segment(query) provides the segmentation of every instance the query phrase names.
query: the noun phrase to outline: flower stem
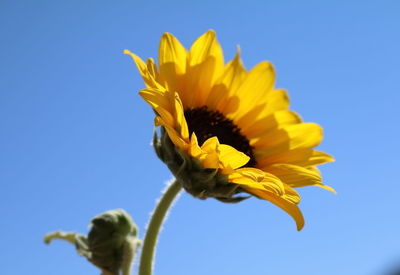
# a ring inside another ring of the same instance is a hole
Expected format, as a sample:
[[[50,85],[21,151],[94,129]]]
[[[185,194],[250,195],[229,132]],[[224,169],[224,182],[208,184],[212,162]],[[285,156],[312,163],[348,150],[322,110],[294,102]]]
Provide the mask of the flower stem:
[[[155,248],[159,231],[166,215],[174,200],[182,188],[180,184],[176,179],[172,183],[167,186],[154,211],[151,217],[147,230],[143,244],[140,262],[139,269],[139,275],[151,275],[152,271]]]

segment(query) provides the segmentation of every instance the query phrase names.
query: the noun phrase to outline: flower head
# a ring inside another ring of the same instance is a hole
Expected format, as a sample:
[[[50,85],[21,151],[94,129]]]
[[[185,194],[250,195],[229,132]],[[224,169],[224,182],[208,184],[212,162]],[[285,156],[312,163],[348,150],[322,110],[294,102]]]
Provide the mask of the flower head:
[[[134,54],[125,49],[125,53],[132,56],[144,80],[146,87],[138,93],[156,111],[155,125],[163,128],[161,139],[155,138],[155,147],[158,155],[169,167],[188,192],[199,198],[214,197],[223,201],[234,202],[244,198],[236,195],[243,192],[271,202],[290,214],[296,222],[299,231],[303,226],[305,221],[297,205],[300,201],[300,196],[294,188],[315,185],[333,191],[330,187],[322,184],[321,176],[316,166],[334,160],[331,156],[313,149],[322,141],[322,128],[314,123],[303,123],[299,115],[289,109],[289,101],[286,90],[274,88],[275,75],[273,66],[268,62],[261,62],[249,71],[244,68],[238,51],[234,59],[225,64],[222,50],[216,38],[215,32],[211,30],[204,34],[195,41],[189,50],[185,49],[172,34],[166,33],[161,38],[159,50],[158,68],[152,58],[145,62]]]

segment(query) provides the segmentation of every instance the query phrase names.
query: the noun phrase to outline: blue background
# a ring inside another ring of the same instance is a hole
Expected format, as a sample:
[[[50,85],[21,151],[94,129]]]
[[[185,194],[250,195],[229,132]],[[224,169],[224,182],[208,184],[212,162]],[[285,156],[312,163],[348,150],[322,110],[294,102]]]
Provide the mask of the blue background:
[[[99,274],[98,270],[76,255],[73,247],[59,241],[47,246],[42,243],[43,234],[57,229],[85,232],[92,216],[110,209],[123,208],[133,215],[143,234],[149,215],[167,180],[171,178],[170,172],[156,157],[150,145],[153,129],[153,113],[137,94],[144,85],[130,57],[122,54],[125,47],[143,58],[157,57],[158,43],[163,32],[171,32],[187,47],[207,29],[215,29],[227,60],[232,59],[237,45],[241,46],[244,63],[248,69],[263,60],[271,60],[277,71],[277,87],[288,89],[295,110],[307,121],[317,122],[325,128],[325,139],[319,149],[333,154],[338,161],[321,167],[325,183],[337,189],[337,195],[315,187],[299,189],[303,199],[300,205],[306,219],[306,227],[300,232],[296,231],[294,222],[286,213],[269,203],[253,198],[236,205],[229,205],[212,200],[200,201],[184,193],[175,205],[164,227],[157,251],[155,274],[193,275],[202,274],[250,274],[365,275],[386,274],[400,262],[399,176],[399,141],[400,5],[397,1],[170,1],[21,1],[1,0],[0,5],[0,174],[2,214],[0,232],[2,246],[0,261],[2,274]]]

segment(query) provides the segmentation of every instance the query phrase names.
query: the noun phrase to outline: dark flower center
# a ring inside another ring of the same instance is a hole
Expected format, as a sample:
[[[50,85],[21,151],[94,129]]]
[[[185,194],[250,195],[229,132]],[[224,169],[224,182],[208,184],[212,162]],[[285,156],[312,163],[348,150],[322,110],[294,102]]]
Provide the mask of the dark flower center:
[[[216,136],[221,144],[226,144],[231,146],[249,156],[250,158],[249,162],[244,167],[254,167],[256,163],[253,152],[253,148],[246,137],[242,135],[239,128],[234,124],[232,120],[228,119],[220,112],[208,110],[207,106],[202,106],[204,107],[189,109],[185,110],[184,115],[188,124],[190,136],[195,131],[200,146],[210,137]]]

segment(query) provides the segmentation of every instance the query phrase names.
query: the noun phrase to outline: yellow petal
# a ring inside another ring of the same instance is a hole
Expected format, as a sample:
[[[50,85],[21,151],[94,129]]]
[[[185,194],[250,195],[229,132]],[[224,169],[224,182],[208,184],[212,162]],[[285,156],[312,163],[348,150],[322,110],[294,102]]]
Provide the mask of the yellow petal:
[[[139,90],[139,95],[147,102],[151,105],[160,106],[165,109],[169,111],[170,113],[174,113],[173,104],[170,100],[170,96],[166,94],[170,92],[168,92],[164,90],[160,90],[151,88],[147,88],[140,91]]]
[[[268,132],[289,125],[300,123],[301,119],[299,115],[294,112],[287,110],[281,110],[273,113],[263,118],[255,120],[253,124],[251,120],[246,123],[241,124],[237,124],[245,136],[249,139],[256,138],[266,134]]]
[[[312,123],[302,123],[287,126],[283,128],[272,131],[267,134],[259,139],[251,142],[251,145],[255,147],[256,155],[257,159],[262,158],[267,155],[271,155],[276,153],[295,149],[300,148],[311,148],[317,146],[321,142],[323,135],[322,128],[318,124]]]
[[[282,195],[285,193],[285,189],[284,185],[279,178],[269,173],[265,173],[265,172],[255,168],[240,168],[242,169],[237,169],[232,173],[228,177],[229,181],[240,185],[244,187],[265,190],[274,193],[278,195]]]
[[[186,76],[184,89],[185,93],[185,98],[187,98],[188,102],[186,102],[185,107],[186,105],[190,108],[195,108],[204,106],[209,93],[213,84],[212,80],[215,74],[215,59],[211,57],[202,63],[198,65],[191,67],[187,75]]]
[[[202,164],[204,168],[211,168],[216,169],[220,168],[220,163],[219,157],[220,151],[219,149],[220,145],[217,137],[212,137],[205,141],[201,147],[199,147],[196,135],[192,133],[190,144],[188,151],[191,156],[199,160]]]
[[[225,167],[235,169],[240,167],[246,164],[250,159],[250,157],[249,157],[243,153],[237,150],[231,146],[224,144],[220,144],[219,148],[220,152],[220,160],[222,163],[224,168]]]
[[[186,71],[187,57],[187,51],[173,35],[169,33],[165,33],[162,37],[160,42],[159,53],[159,66],[160,72],[159,74],[160,82],[164,84],[168,90],[173,92],[180,91],[183,84],[183,78]]]
[[[321,183],[322,181],[320,174],[303,167],[287,164],[274,164],[274,165],[263,167],[262,170],[266,171],[273,174],[279,178],[285,183],[293,187],[299,187],[317,184]]]
[[[265,107],[260,115],[261,116],[263,117],[272,113],[276,111],[288,109],[290,104],[289,96],[288,95],[286,90],[280,89],[279,89],[271,91],[268,95],[268,98],[266,99],[266,103]]]
[[[311,185],[315,185],[331,191],[336,192],[332,188],[321,184],[322,179],[320,174],[318,170],[314,169],[309,169],[302,167],[294,165],[286,164],[275,164],[270,166],[262,168],[263,170],[275,175],[282,180],[285,184],[287,184],[292,187],[302,187]]]
[[[315,184],[315,186],[316,186],[331,192],[335,194],[337,194],[336,190],[333,188],[327,185],[325,185],[321,183],[322,184]]]
[[[297,191],[288,185],[286,184],[284,184],[285,190],[285,194],[282,196],[284,199],[296,204],[300,203],[301,198]]]
[[[201,147],[201,149],[207,152],[212,152],[217,150],[219,146],[219,142],[218,138],[214,136],[206,140]]]
[[[185,88],[184,88],[188,101],[186,102],[188,107],[201,107],[205,104],[213,84],[223,71],[224,65],[223,55],[221,47],[218,42],[214,31],[208,31],[196,40],[191,47],[189,55],[189,65],[187,77],[185,81]]]
[[[288,109],[282,106],[283,102],[279,102],[275,105],[278,96],[281,100],[285,100],[283,96],[284,90],[274,90],[269,93],[267,97],[272,99],[266,103],[262,103],[254,106],[249,110],[241,115],[235,115],[236,124],[242,127],[248,125],[252,125],[252,122],[257,122],[263,117],[267,116],[276,111],[283,109]],[[285,98],[288,99],[288,97]]]
[[[184,115],[184,108],[179,96],[178,93],[174,93],[174,102],[176,122],[176,127],[177,131],[181,134],[182,139],[188,140],[189,136],[189,132],[187,123],[186,119]]]
[[[162,117],[166,124],[170,125],[171,127],[175,127],[176,120],[174,117],[175,114],[168,99],[168,98],[163,91],[152,89],[144,89],[139,92],[139,93],[142,98]]]
[[[261,62],[252,69],[248,74],[244,80],[242,84],[238,89],[235,94],[239,99],[240,104],[239,108],[235,110],[232,106],[225,107],[233,113],[229,116],[233,119],[239,118],[250,110],[255,106],[264,104],[268,98],[268,94],[273,88],[275,80],[275,74],[274,69],[271,63],[267,62]],[[232,102],[227,105],[233,104]]]
[[[219,142],[217,137],[211,137],[205,141],[201,147],[201,149],[207,153],[208,154],[205,154],[203,159],[201,160],[204,167],[207,168],[215,168],[213,169],[219,168]]]
[[[206,105],[213,110],[218,109],[220,112],[225,113],[225,107],[228,101],[230,96],[233,96],[243,81],[246,76],[246,72],[244,67],[240,58],[240,51],[239,48],[233,60],[230,61],[225,67],[220,77],[213,86],[211,91],[207,99]]]
[[[229,179],[232,180],[233,180],[244,177],[251,179],[253,181],[257,182],[261,182],[265,177],[265,172],[261,170],[256,168],[246,167],[247,168],[236,169],[235,172],[230,175],[229,174]]]
[[[156,116],[155,118],[155,122],[156,126],[163,126],[165,129],[168,135],[171,140],[177,147],[186,152],[188,150],[189,146],[188,142],[183,139],[182,138],[178,132],[172,127],[166,123],[165,122],[160,116]]]
[[[219,65],[223,65],[223,55],[221,47],[217,41],[215,32],[213,30],[209,30],[204,34],[197,39],[193,44],[190,50],[190,66],[195,66],[202,63],[210,57],[214,57],[218,62]]]
[[[273,112],[285,109],[287,109],[289,105],[288,97],[285,90],[272,90],[267,96],[268,98],[266,103],[262,103],[254,106],[246,112],[241,115],[242,116],[236,115],[231,115],[231,117],[235,117],[236,124],[240,127],[244,127],[249,126],[253,124],[253,122],[257,122],[266,116],[271,115]]]
[[[156,79],[155,71],[150,71],[149,72],[148,67],[144,61],[139,57],[128,50],[124,50],[124,54],[126,54],[130,55],[133,59],[145,83],[147,87],[152,88],[158,88],[159,86],[155,79]]]
[[[295,221],[297,226],[297,230],[300,231],[304,226],[304,219],[302,214],[300,210],[297,205],[285,199],[270,192],[265,191],[256,189],[250,189],[244,188],[245,191],[254,195],[260,198],[261,199],[269,201],[279,207],[290,215]]]
[[[334,161],[333,157],[326,153],[314,150],[310,148],[298,148],[298,149],[281,152],[276,154],[267,156],[261,159],[257,160],[258,165],[261,167],[269,165],[276,163],[286,163],[306,167],[323,164]]]
[[[321,183],[319,184],[315,184],[315,186],[322,188],[331,192],[335,194],[337,193],[332,187],[325,185]],[[313,166],[306,168],[308,169],[315,172],[315,173],[319,173],[317,174],[321,175],[321,173],[317,167]]]
[[[193,131],[190,141],[190,147],[188,152],[190,156],[194,157],[195,158],[200,159],[201,154],[203,154],[203,152],[199,146],[198,143],[197,137]]]
[[[155,63],[153,59],[154,58],[148,58],[146,62],[147,69],[150,75],[155,76],[156,81],[158,77],[158,71]]]

